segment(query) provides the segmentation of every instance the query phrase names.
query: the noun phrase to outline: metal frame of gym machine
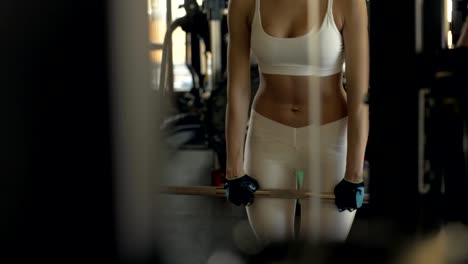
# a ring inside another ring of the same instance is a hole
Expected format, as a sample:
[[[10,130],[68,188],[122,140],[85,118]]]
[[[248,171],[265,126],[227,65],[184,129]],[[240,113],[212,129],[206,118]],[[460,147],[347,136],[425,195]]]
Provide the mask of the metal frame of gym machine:
[[[174,30],[180,27],[188,33],[186,35],[197,39],[190,40],[190,45],[197,45],[199,36],[204,40],[206,47],[205,55],[207,67],[205,76],[200,76],[196,64],[200,62],[197,52],[190,46],[191,52],[186,62],[193,77],[194,85],[190,92],[184,94],[184,99],[178,101],[178,106],[182,106],[182,109],[177,109],[178,113],[167,116],[160,122],[165,141],[168,145],[170,151],[182,148],[199,149],[209,148],[215,152],[214,161],[216,171],[219,166],[221,171],[225,166],[225,153],[224,130],[220,128],[221,108],[222,103],[224,96],[226,79],[224,75],[225,68],[222,62],[226,59],[225,44],[223,37],[226,32],[224,16],[227,5],[227,0],[203,0],[202,12],[195,0],[185,0],[182,6],[186,9],[187,14],[172,22],[168,21],[168,26],[164,38],[164,43],[159,46],[163,49],[158,91],[160,95],[160,105],[162,112],[166,112],[167,105],[174,94],[172,77],[173,69],[171,55],[171,37]],[[198,85],[199,77],[207,79],[205,83]],[[185,101],[186,94],[191,102]],[[167,0],[167,5],[171,4],[171,0]],[[204,19],[209,19],[206,26]],[[198,24],[192,28],[191,24]],[[213,107],[218,109],[213,111]]]
[[[211,50],[211,62],[207,63],[210,65],[210,69],[208,70],[209,80],[206,90],[210,92],[215,89],[215,84],[221,79],[222,71],[222,55],[221,48],[222,50],[221,37],[221,23],[222,13],[226,0],[205,0],[205,8],[208,15],[210,32]],[[169,18],[172,11],[169,7],[167,10],[167,20],[168,26],[164,37],[164,41],[162,47],[162,55],[161,68],[159,82],[159,90],[164,92],[169,91],[173,91],[173,84],[170,80],[172,69],[172,44],[171,37],[174,30],[180,26],[184,18],[179,18],[172,22]],[[171,0],[167,0],[167,7],[171,6]]]

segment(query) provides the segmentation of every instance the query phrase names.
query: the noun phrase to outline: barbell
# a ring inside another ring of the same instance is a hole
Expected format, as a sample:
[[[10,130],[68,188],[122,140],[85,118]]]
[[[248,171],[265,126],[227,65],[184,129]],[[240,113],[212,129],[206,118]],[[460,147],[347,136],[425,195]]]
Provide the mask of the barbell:
[[[335,197],[334,193],[326,193],[316,194],[311,192],[291,189],[264,189],[262,190],[257,190],[255,193],[255,197],[264,198],[296,199],[319,198],[322,200],[334,201]],[[209,186],[170,186],[166,185],[159,187],[160,193],[166,194],[181,195],[196,195],[201,196],[222,197],[226,197],[223,187]],[[365,194],[364,203],[368,203],[370,198],[369,194]]]

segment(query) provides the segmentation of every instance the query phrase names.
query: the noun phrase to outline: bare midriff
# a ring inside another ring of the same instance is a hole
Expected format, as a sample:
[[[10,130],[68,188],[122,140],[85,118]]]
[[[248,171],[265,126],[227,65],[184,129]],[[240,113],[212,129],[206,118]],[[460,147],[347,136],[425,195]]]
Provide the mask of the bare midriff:
[[[254,99],[253,107],[256,112],[270,119],[288,126],[297,128],[306,126],[315,123],[326,124],[338,120],[347,116],[346,92],[343,88],[342,81],[342,72],[333,75],[322,77],[271,75],[273,74],[260,74],[260,81],[259,88]],[[312,111],[317,104],[320,105],[320,120],[316,121]]]

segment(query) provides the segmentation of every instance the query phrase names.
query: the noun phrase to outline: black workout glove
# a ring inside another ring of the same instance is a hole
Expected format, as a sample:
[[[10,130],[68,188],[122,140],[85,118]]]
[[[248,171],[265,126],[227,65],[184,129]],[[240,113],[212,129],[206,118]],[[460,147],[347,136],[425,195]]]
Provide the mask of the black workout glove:
[[[344,179],[334,187],[335,203],[337,207],[340,212],[347,210],[351,212],[361,207],[363,203],[364,199],[365,190],[364,186],[364,182],[358,183],[354,183]]]
[[[254,193],[259,187],[258,182],[254,179],[247,175],[231,180],[227,179],[225,183],[224,188],[226,195],[227,200],[234,204],[238,206],[242,205],[246,206],[250,206],[254,201]]]

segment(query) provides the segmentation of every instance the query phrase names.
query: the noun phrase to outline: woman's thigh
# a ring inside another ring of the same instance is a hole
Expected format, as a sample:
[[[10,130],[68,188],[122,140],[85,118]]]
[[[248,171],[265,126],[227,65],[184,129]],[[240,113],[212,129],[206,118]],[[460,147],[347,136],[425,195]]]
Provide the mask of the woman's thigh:
[[[311,240],[319,239],[329,241],[344,241],[347,237],[354,219],[355,213],[347,211],[339,212],[334,202],[329,200],[311,199],[303,199],[301,202],[301,219],[300,234],[302,239]],[[344,176],[345,166],[343,162],[344,157],[338,156],[334,158],[329,158],[320,162],[320,173],[312,172],[307,168],[304,169],[304,177],[302,189],[314,192],[333,194],[334,185],[335,187]],[[319,184],[320,188],[315,188],[314,184]],[[314,180],[313,177],[320,178]]]
[[[261,127],[258,123],[253,123],[248,133],[245,148],[244,170],[250,176],[254,178],[258,181],[260,189],[296,189],[296,183],[294,162],[296,158],[295,148],[289,144],[288,137],[288,130],[282,127],[284,133],[278,134],[278,129],[275,123],[269,124],[268,120],[262,119]],[[294,232],[294,222],[296,203],[296,199],[285,199],[256,197],[254,203],[250,206],[246,208],[249,221],[254,232],[259,240],[266,243],[274,241],[288,240],[293,238]]]
[[[322,127],[320,131],[320,140],[317,146],[309,146],[303,149],[301,157],[300,166],[304,172],[303,183],[300,189],[311,192],[333,194],[334,187],[343,179],[345,174],[347,150],[346,129],[346,119],[343,119]],[[354,219],[355,213],[347,211],[339,212],[336,207],[334,201],[328,201],[316,199],[303,199],[301,202],[301,221],[300,234],[302,239],[316,239],[338,241],[344,241],[349,232]]]
[[[252,228],[257,238],[261,241],[266,243],[270,242],[290,240],[294,239],[294,231],[296,200],[292,199],[266,198],[256,197],[254,203],[250,206],[246,207],[247,215]],[[270,160],[256,161],[255,166],[250,167],[247,171],[253,177],[258,180],[261,189],[296,189],[296,182],[293,168],[288,165],[278,161]]]

